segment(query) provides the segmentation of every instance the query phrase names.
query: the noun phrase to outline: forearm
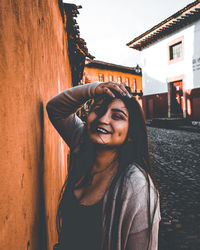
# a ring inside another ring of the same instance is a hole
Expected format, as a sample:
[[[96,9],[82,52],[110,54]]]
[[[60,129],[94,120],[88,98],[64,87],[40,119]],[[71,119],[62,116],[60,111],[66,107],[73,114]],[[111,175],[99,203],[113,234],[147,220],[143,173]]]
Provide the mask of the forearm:
[[[94,97],[95,93],[95,89],[98,83],[91,83],[89,84],[83,85],[68,89],[62,92],[51,99],[47,104],[47,110],[49,118],[53,125],[61,136],[70,147],[71,147],[73,143],[76,143],[77,139],[82,132],[81,127],[83,125],[82,121],[75,113],[86,101]],[[76,139],[75,137],[76,134]]]
[[[50,120],[57,120],[65,118],[74,113],[88,100],[94,97],[95,93],[95,89],[98,84],[97,82],[79,86],[68,89],[62,92],[51,99],[50,100],[47,104],[47,110]]]

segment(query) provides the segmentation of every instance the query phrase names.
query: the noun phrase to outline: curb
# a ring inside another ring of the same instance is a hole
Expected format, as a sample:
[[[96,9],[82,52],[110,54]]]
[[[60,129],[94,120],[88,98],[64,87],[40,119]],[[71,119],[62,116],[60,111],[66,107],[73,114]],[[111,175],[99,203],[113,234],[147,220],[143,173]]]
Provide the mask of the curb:
[[[146,125],[150,127],[162,128],[171,129],[175,129],[187,131],[191,132],[195,132],[200,133],[200,121],[192,121],[187,119],[181,118],[154,118],[154,119],[146,121]]]

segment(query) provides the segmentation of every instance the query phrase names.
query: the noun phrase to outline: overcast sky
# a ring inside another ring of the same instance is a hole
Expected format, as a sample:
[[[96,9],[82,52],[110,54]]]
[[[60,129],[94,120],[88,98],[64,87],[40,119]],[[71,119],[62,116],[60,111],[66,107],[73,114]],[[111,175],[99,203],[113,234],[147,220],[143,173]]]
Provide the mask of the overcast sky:
[[[128,66],[134,66],[137,64],[141,64],[140,57],[140,52],[127,47],[126,44],[136,37],[173,14],[181,9],[190,3],[195,1],[189,0],[115,0],[74,0],[70,1],[64,0],[65,2],[83,6],[79,11],[80,13],[77,18],[77,21],[80,28],[81,37],[85,40],[90,53],[94,56],[96,60],[100,60],[117,64]]]

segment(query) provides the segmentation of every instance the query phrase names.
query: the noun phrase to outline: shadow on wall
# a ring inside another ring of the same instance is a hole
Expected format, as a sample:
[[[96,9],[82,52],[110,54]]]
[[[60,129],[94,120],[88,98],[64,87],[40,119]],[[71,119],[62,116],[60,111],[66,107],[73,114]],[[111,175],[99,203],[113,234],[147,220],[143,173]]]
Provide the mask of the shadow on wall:
[[[46,217],[45,210],[46,212],[45,205],[45,198],[44,171],[44,106],[42,100],[38,105],[38,113],[40,124],[40,144],[38,150],[39,154],[38,155],[38,166],[36,176],[38,186],[37,189],[38,189],[37,204],[38,209],[33,217],[34,219],[32,226],[31,224],[32,230],[32,232],[35,232],[39,231],[38,234],[38,243],[40,248],[38,249],[43,250],[47,250],[47,232]],[[30,240],[27,241],[27,246],[26,250],[28,250],[32,249],[32,244],[34,243]],[[34,237],[34,233],[33,234],[33,239]],[[34,191],[34,186],[33,189]]]
[[[39,186],[40,194],[39,200],[40,204],[39,223],[40,232],[39,237],[40,237],[39,240],[40,249],[42,250],[46,250],[47,248],[47,231],[45,217],[46,219],[45,212],[45,206],[44,179],[44,107],[42,102],[40,102],[39,109],[40,115],[41,129],[41,133],[40,152],[40,164],[39,162],[40,169],[40,173],[38,172],[39,183],[40,187]]]

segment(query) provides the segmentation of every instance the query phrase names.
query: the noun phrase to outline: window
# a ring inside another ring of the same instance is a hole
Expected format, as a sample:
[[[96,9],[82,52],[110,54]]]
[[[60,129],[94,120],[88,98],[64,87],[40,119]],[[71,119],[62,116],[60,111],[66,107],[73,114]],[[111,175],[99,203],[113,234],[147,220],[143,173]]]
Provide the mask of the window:
[[[125,82],[126,86],[129,86],[129,78],[125,78]]]
[[[99,80],[100,82],[104,82],[104,75],[103,74],[99,74]]]
[[[118,83],[121,83],[122,81],[121,77],[118,77]]]
[[[111,74],[109,77],[109,81],[113,81],[113,76]]]
[[[170,56],[170,60],[175,60],[173,59],[180,58],[182,55],[182,41],[179,42],[170,46],[169,47]]]

